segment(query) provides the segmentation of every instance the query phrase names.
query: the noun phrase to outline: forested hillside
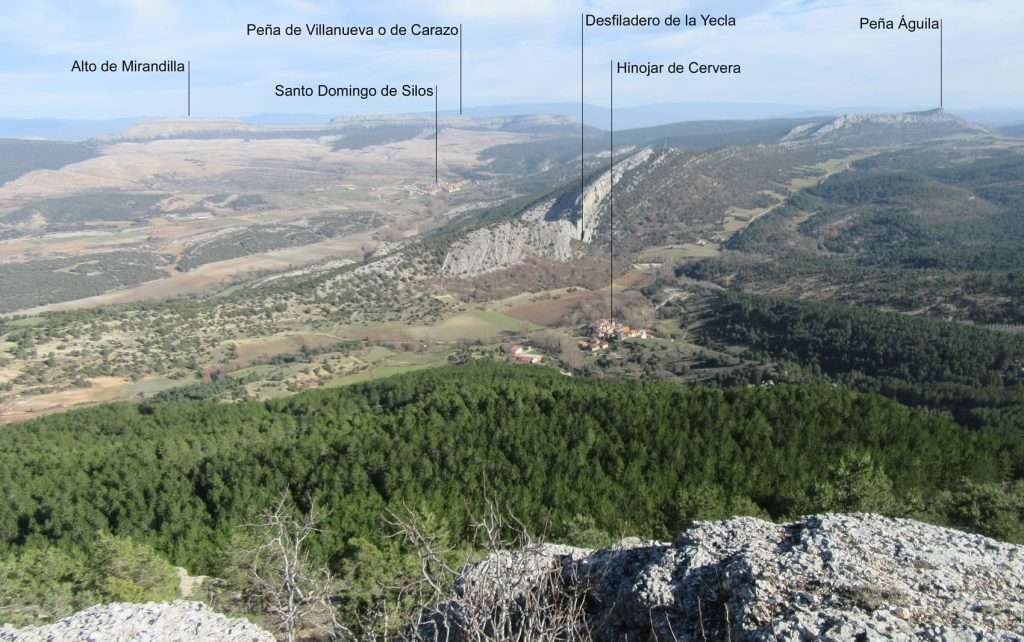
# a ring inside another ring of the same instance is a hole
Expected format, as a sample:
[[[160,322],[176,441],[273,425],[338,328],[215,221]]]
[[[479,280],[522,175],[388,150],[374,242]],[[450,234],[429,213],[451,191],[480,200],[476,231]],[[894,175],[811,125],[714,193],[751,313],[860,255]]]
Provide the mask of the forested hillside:
[[[938,144],[869,156],[814,186],[804,188],[733,236],[724,246],[728,253],[687,267],[689,275],[752,293],[770,291],[776,294],[801,298],[830,298],[839,302],[981,323],[1018,324],[1024,319],[1022,290],[1024,226],[1020,225],[1024,171],[1024,156],[1016,149],[993,149],[954,144]]]
[[[954,323],[814,301],[799,301],[728,293],[712,297],[709,317],[701,332],[711,342],[750,349],[751,356],[765,363],[773,361],[792,364],[867,392],[879,392],[904,403],[950,413],[962,425],[1020,432],[1024,415],[1024,339],[1022,335]]]
[[[337,563],[353,552],[353,538],[384,545],[383,515],[404,505],[432,514],[454,538],[465,537],[471,515],[489,498],[507,506],[528,525],[565,538],[581,520],[605,532],[669,537],[692,519],[750,513],[778,517],[825,509],[866,510],[913,515],[1017,540],[1024,536],[1020,511],[1020,480],[1024,434],[969,431],[936,414],[912,410],[880,397],[831,386],[784,386],[723,390],[655,383],[567,378],[554,371],[476,364],[398,377],[344,390],[317,391],[273,402],[116,404],[59,415],[6,429],[0,435],[0,481],[9,499],[0,506],[0,545],[7,554],[52,543],[70,550],[87,546],[99,530],[148,544],[194,571],[217,572],[234,534],[287,488],[305,506],[315,503],[328,510],[327,527],[316,545],[322,558]]]
[[[804,363],[817,365],[828,372],[856,371],[873,376],[897,378],[912,383],[952,383],[973,386],[993,385],[1012,386],[1024,384],[1024,336],[999,332],[958,324],[832,304],[727,294],[717,298],[721,322],[708,329],[720,338],[791,356]]]

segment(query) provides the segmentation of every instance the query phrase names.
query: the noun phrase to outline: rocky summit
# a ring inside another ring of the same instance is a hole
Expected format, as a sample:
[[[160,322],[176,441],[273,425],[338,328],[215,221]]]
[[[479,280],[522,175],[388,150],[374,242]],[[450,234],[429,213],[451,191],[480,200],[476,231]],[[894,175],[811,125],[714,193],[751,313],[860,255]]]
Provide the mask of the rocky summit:
[[[493,555],[461,572],[450,600],[430,612],[420,636],[407,637],[420,640],[519,639],[525,640],[660,641],[877,640],[1024,641],[1024,547],[955,530],[868,514],[808,516],[792,523],[776,524],[749,517],[698,523],[670,543],[631,539],[599,551],[547,544]],[[84,640],[269,642],[275,638],[249,622],[220,615],[193,601],[167,604],[117,604],[97,606],[50,625],[24,629],[0,628],[0,641]]]
[[[517,601],[531,582],[550,584],[547,573],[558,573],[567,594],[584,594],[586,635],[596,640],[794,640],[1024,640],[1024,547],[913,521],[865,514],[843,515],[809,516],[789,524],[776,524],[748,517],[697,524],[670,543],[627,540],[614,547],[595,551],[542,546],[519,560],[492,558],[466,570],[451,609],[474,603],[472,593],[493,590],[488,581],[501,577],[500,568],[527,569],[528,579],[515,588]]]
[[[35,642],[99,642],[103,641],[134,642],[275,642],[272,635],[244,619],[230,618],[214,612],[202,603],[179,601],[171,603],[128,604],[122,603],[96,606],[47,626],[18,629],[0,626],[0,641]]]

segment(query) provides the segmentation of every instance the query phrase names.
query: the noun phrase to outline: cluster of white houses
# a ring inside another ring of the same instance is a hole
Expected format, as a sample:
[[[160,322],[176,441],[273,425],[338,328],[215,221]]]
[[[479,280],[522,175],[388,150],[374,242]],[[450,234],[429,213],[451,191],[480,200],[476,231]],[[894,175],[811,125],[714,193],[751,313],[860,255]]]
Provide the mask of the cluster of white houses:
[[[576,343],[581,350],[595,352],[608,348],[612,342],[631,338],[646,339],[653,337],[653,331],[645,328],[634,328],[612,319],[598,319],[588,327],[589,338]]]
[[[532,352],[528,347],[516,344],[511,344],[505,347],[505,352],[514,363],[528,365],[537,365],[543,363],[544,359],[543,355]]]
[[[598,352],[609,348],[612,343],[626,339],[646,339],[654,337],[653,331],[645,328],[635,328],[612,319],[600,319],[587,327],[587,338],[578,340],[577,347],[584,352]],[[505,345],[502,349],[508,360],[514,363],[528,365],[538,365],[544,363],[545,359],[544,355],[534,351],[531,347],[513,343]]]

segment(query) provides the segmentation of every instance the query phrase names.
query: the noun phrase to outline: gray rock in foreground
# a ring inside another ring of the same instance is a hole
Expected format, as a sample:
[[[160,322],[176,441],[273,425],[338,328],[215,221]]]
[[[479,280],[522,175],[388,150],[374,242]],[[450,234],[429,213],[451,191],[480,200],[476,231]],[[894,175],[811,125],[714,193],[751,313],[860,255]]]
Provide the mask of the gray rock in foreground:
[[[905,520],[862,514],[810,516],[789,524],[774,524],[749,517],[697,524],[670,543],[627,541],[613,548],[596,551],[547,547],[523,554],[527,558],[512,563],[505,552],[466,570],[450,608],[458,611],[460,602],[473,604],[473,592],[491,590],[496,568],[526,569],[536,583],[551,573],[560,574],[563,587],[586,594],[587,625],[596,640],[950,640],[1024,640],[1024,548],[979,536]],[[520,571],[513,602],[524,588]]]
[[[543,612],[556,625],[529,639],[616,641],[695,641],[924,640],[1024,642],[1024,547],[912,521],[863,514],[810,516],[790,524],[775,524],[751,518],[697,524],[670,543],[627,540],[612,548],[595,551],[546,544],[523,552],[501,552],[463,571],[450,601],[439,610],[447,619],[428,619],[429,628],[451,642],[474,637],[460,634],[458,623],[483,624],[476,632],[485,632],[497,613],[504,618],[499,628],[513,639],[519,626]],[[270,642],[275,638],[251,623],[217,614],[200,603],[180,601],[168,604],[113,604],[91,608],[48,626],[22,629],[0,628],[0,641],[35,641]],[[582,606],[586,617],[568,619],[570,635],[557,611],[567,602]],[[523,604],[536,610],[523,613]]]
[[[119,603],[93,607],[47,626],[16,629],[0,626],[0,641],[37,642],[49,641],[130,642],[274,642],[275,637],[246,620],[227,617],[213,611],[201,603],[178,601],[171,603],[127,604]]]

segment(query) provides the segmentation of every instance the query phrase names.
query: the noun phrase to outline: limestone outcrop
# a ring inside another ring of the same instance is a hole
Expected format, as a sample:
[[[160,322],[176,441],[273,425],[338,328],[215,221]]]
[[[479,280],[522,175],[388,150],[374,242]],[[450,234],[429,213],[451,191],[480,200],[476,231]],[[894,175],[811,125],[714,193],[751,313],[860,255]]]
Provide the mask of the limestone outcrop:
[[[785,525],[749,518],[699,523],[670,542],[623,541],[619,546],[595,551],[550,547],[514,554],[503,554],[466,570],[450,606],[458,623],[460,604],[475,604],[474,593],[493,590],[493,581],[502,581],[513,602],[533,604],[521,597],[540,585],[542,592],[551,593],[552,573],[558,577],[561,604],[584,604],[581,623],[594,640],[764,641],[785,640],[1024,640],[1024,547],[913,521],[866,514],[838,515],[813,515]],[[502,579],[501,568],[529,569],[513,585]],[[506,621],[528,621],[531,614],[525,613]]]
[[[202,603],[178,601],[170,603],[129,604],[119,603],[96,606],[45,626],[18,629],[0,626],[0,642],[95,642],[106,641],[131,642],[274,642],[274,636],[244,619],[231,618],[215,612]]]

